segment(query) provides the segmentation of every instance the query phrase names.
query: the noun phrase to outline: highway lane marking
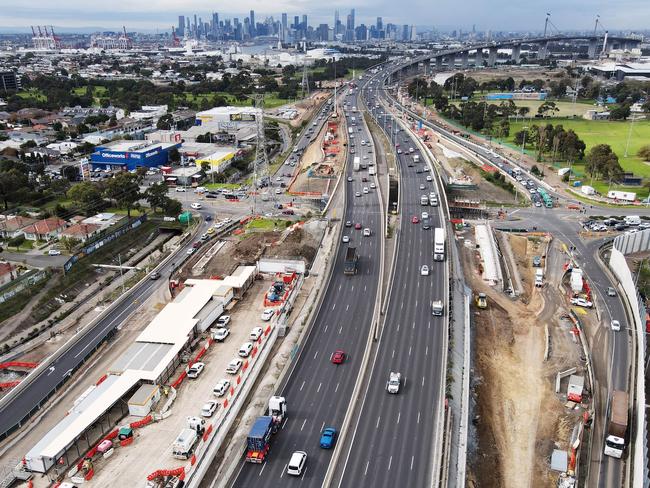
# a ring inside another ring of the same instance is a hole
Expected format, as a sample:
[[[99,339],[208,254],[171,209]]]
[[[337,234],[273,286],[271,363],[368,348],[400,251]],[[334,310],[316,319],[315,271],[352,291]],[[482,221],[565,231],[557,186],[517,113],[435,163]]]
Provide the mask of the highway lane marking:
[[[418,425],[420,421],[420,411],[418,411],[417,420]]]
[[[395,349],[393,349],[392,354],[392,358],[394,358],[395,354]]]
[[[352,285],[351,290],[352,291],[354,291],[354,285]]]
[[[349,304],[347,304],[346,307],[346,311],[350,310],[349,309]]]
[[[319,393],[322,385],[322,381],[320,384],[319,382],[319,385],[317,389],[317,393]]]
[[[428,346],[426,346],[425,351],[425,356],[428,355]]]
[[[314,353],[314,358],[315,360],[317,356],[319,351],[316,351],[315,355]]]
[[[382,417],[378,416],[376,425],[376,429],[380,428],[379,427],[380,419]]]
[[[431,326],[431,322],[429,320],[428,325],[429,330]]]
[[[364,285],[364,292],[368,291],[367,290],[367,285]]]
[[[392,463],[392,456],[390,456],[389,461],[388,467],[388,471],[390,471]]]
[[[339,386],[340,383],[337,383],[335,390],[335,394],[338,390]]]
[[[401,411],[398,412],[397,424],[399,424],[401,416]]]
[[[324,332],[326,332],[328,328],[328,326],[326,323],[324,330]]]
[[[264,461],[263,466],[258,475],[259,476],[261,476],[265,468],[266,464],[266,461],[265,463]]]
[[[364,473],[364,476],[366,476],[368,471],[369,463],[369,461],[367,461],[366,466]]]
[[[403,309],[404,303],[402,300],[400,307],[400,309]]]
[[[411,346],[409,346],[409,352],[408,354],[410,357],[411,353]]]
[[[342,326],[341,324],[339,331],[339,336],[342,332]]]
[[[422,385],[423,387],[425,382],[425,378],[423,375],[422,380]]]
[[[334,303],[332,307],[332,311],[335,309],[336,305],[336,303]]]
[[[413,321],[412,326],[413,329],[415,329],[415,321]]]
[[[305,382],[304,380],[300,388],[300,391],[302,391],[304,386],[305,386]]]
[[[410,469],[413,470],[414,460],[414,456],[412,456],[411,462]]]
[[[103,328],[102,328],[100,332],[94,336],[93,340],[87,343],[74,357],[76,358],[80,356],[84,351],[94,343],[96,339],[104,333],[107,329],[111,328],[112,324],[116,321],[123,315],[126,313],[131,313],[131,306],[134,303],[131,303],[114,318]],[[150,286],[145,290],[140,290],[144,292],[149,291]],[[138,308],[137,306],[133,308]]]
[[[283,429],[287,422],[288,418],[288,417],[285,416],[284,420],[282,424],[282,427],[281,428]]]
[[[338,288],[339,291],[341,291],[342,287],[342,283],[341,283]]]
[[[306,419],[307,421],[306,417],[303,422],[300,430],[302,431],[303,430],[305,425],[306,425]]]
[[[281,473],[280,477],[281,479],[286,471],[287,465],[288,464],[285,464],[283,468]]]
[[[397,332],[399,332],[400,326],[399,322],[397,325]]]
[[[325,422],[323,422],[321,428],[321,432],[324,430]]]

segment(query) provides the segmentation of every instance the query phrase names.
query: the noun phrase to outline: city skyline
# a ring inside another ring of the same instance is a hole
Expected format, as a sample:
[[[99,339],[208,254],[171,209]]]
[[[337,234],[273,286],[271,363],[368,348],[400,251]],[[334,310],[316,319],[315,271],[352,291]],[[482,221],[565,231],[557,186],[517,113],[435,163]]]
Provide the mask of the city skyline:
[[[604,27],[611,30],[624,29],[631,30],[648,28],[641,19],[650,18],[650,3],[640,0],[626,0],[623,4],[594,3],[586,0],[569,1],[553,0],[533,10],[527,5],[513,4],[504,0],[494,0],[488,3],[480,0],[466,0],[463,10],[469,14],[458,19],[456,3],[448,0],[436,5],[435,12],[425,0],[409,0],[407,4],[382,1],[359,0],[353,4],[334,1],[325,8],[314,2],[304,2],[298,5],[281,2],[274,5],[274,11],[268,11],[268,5],[254,0],[239,2],[237,11],[230,11],[230,5],[198,0],[180,4],[166,0],[155,0],[147,4],[147,11],[141,5],[123,0],[117,0],[110,12],[78,0],[60,0],[55,7],[44,7],[36,0],[25,0],[19,5],[5,6],[0,23],[1,32],[27,32],[31,24],[48,24],[64,30],[120,29],[125,24],[130,31],[152,32],[169,30],[170,25],[176,26],[178,15],[197,15],[202,17],[204,22],[210,20],[213,12],[218,12],[222,19],[247,18],[251,10],[255,11],[256,23],[272,16],[275,22],[281,20],[281,15],[286,12],[291,20],[295,16],[308,15],[310,25],[316,28],[324,22],[333,27],[335,10],[339,10],[343,26],[351,8],[356,10],[356,24],[374,25],[378,16],[383,17],[385,23],[406,24],[445,30],[471,28],[475,23],[478,30],[527,31],[543,30],[545,14],[550,11],[553,23],[560,31],[589,30],[598,14]],[[566,19],[575,19],[571,24]],[[580,10],[580,17],[574,14]]]

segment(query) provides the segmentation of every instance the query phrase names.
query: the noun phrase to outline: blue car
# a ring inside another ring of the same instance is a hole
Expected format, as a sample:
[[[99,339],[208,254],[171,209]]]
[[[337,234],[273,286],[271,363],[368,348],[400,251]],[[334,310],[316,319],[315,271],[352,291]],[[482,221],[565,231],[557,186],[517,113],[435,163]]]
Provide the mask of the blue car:
[[[334,445],[337,432],[335,428],[329,427],[324,429],[321,436],[320,443],[320,447],[326,449],[331,449]]]

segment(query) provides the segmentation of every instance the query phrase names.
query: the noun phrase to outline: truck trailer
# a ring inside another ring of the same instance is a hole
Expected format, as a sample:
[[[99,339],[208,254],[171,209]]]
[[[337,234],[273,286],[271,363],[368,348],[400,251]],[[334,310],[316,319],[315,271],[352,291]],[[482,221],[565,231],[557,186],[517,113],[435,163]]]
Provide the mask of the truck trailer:
[[[357,273],[357,265],[358,257],[356,253],[356,247],[347,247],[346,254],[344,264],[344,274],[349,275],[353,275]]]
[[[444,261],[445,257],[445,233],[444,228],[436,227],[434,233],[434,261]]]
[[[246,461],[248,462],[260,464],[264,462],[270,448],[270,439],[280,428],[287,414],[287,407],[286,398],[279,396],[273,396],[269,399],[267,415],[258,417],[252,427],[247,438],[247,442]]]
[[[621,458],[625,447],[628,422],[628,404],[629,400],[627,392],[616,390],[612,393],[609,415],[609,420],[607,426],[604,454],[616,458]]]
[[[355,155],[353,162],[353,170],[355,171],[359,171],[360,169],[361,160],[360,157],[356,156]]]

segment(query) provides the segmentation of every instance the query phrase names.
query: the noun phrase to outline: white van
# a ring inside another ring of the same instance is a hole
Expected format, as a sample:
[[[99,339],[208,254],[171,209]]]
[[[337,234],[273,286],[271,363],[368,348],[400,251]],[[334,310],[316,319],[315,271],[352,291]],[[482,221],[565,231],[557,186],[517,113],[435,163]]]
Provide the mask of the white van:
[[[641,224],[641,220],[640,216],[636,215],[630,215],[624,217],[624,222],[628,225],[632,226],[636,226]]]
[[[429,205],[429,199],[427,195],[422,195],[420,201],[421,205],[424,206]]]
[[[192,209],[197,209],[197,210],[202,208],[202,205],[199,203],[195,203],[197,202],[191,204],[191,206]]]
[[[287,474],[295,476],[301,476],[304,469],[306,463],[307,455],[304,451],[295,451],[292,455],[290,460],[287,466]]]

